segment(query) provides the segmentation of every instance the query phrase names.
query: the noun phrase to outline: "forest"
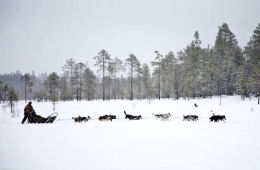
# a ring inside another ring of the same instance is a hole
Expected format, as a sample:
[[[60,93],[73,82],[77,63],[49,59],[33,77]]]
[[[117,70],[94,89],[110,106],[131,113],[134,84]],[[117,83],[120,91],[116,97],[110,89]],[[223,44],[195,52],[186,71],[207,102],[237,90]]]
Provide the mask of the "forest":
[[[11,99],[44,101],[93,100],[100,99],[104,100],[117,99],[155,99],[168,98],[175,99],[184,98],[188,100],[191,98],[203,98],[215,96],[230,95],[241,95],[242,100],[246,97],[258,97],[258,105],[260,100],[260,22],[253,32],[245,47],[240,47],[235,36],[229,28],[228,24],[224,22],[218,29],[214,46],[208,45],[205,49],[202,45],[198,31],[195,31],[192,41],[184,49],[177,52],[170,51],[166,54],[161,54],[159,50],[154,52],[154,60],[149,63],[141,63],[135,54],[130,54],[124,61],[117,57],[113,57],[109,52],[104,49],[100,50],[93,58],[98,72],[94,72],[86,63],[76,61],[74,58],[68,58],[62,67],[62,75],[55,72],[50,74],[44,73],[37,75],[34,73],[27,73],[23,74],[19,71],[0,75],[0,103]]]

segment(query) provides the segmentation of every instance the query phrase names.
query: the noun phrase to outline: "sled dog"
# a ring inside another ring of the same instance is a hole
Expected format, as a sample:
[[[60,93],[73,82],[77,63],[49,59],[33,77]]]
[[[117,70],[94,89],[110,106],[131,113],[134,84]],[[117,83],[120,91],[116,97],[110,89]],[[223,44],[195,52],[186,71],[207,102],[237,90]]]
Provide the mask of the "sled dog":
[[[126,114],[126,111],[124,111],[125,117],[125,119],[134,120],[138,120],[142,119],[142,116],[140,115],[136,116],[134,115]]]
[[[169,113],[165,114],[152,114],[156,117],[155,118],[163,120],[168,120],[171,116],[171,114]]]

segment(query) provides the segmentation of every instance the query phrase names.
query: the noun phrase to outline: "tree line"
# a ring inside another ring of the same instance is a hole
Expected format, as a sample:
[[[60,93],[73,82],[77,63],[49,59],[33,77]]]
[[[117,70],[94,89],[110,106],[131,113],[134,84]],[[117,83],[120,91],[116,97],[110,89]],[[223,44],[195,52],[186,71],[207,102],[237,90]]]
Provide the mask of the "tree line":
[[[61,76],[54,72],[48,75],[43,73],[38,77],[32,74],[26,73],[27,74],[15,73],[17,82],[15,90],[21,100],[34,99],[39,101],[50,100],[54,102],[60,100],[64,101],[71,100],[89,100],[100,99],[104,100],[117,99],[152,99],[171,98],[178,99],[181,97],[188,99],[197,97],[201,98],[210,97],[216,95],[220,96],[225,95],[240,95],[243,100],[245,97],[258,96],[258,104],[260,100],[260,24],[258,24],[246,46],[242,49],[238,44],[236,37],[231,31],[226,23],[219,26],[214,46],[202,47],[198,31],[195,31],[192,42],[175,54],[172,50],[166,54],[161,54],[158,50],[154,52],[154,60],[150,62],[152,69],[149,67],[149,63],[141,63],[135,54],[130,54],[124,61],[117,57],[112,57],[110,53],[103,49],[93,58],[95,62],[98,72],[94,73],[87,65],[72,58],[67,59],[62,68]],[[4,83],[3,75],[0,75],[0,101],[5,101],[7,92],[6,87],[10,83]],[[18,88],[17,83],[20,84]]]

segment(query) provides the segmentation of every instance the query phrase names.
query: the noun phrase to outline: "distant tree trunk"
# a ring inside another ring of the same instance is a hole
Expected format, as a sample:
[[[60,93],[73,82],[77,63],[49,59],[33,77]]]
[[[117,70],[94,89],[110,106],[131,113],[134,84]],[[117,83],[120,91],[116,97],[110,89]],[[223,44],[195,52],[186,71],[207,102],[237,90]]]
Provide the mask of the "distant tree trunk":
[[[179,97],[178,84],[179,83],[176,83],[176,98],[178,101]]]
[[[82,97],[81,96],[82,91],[81,93],[82,90],[82,86],[81,88],[82,84],[81,80],[82,82],[81,77],[80,75],[79,86],[79,99],[81,102]]]
[[[13,102],[14,101],[10,100],[11,112],[12,114],[13,112]]]
[[[140,72],[138,75],[138,98],[140,101],[141,97],[141,83],[140,85],[141,81],[140,78],[141,80]]]
[[[6,100],[7,92],[8,88],[5,87],[4,90],[4,98],[3,102],[4,104]]]
[[[159,97],[159,101],[160,99],[160,87],[161,77],[160,79],[161,75],[161,71],[160,68],[161,70],[160,65],[159,63],[159,74],[158,72],[159,76],[159,90],[158,88],[159,92],[159,95],[158,93]],[[160,63],[160,60],[159,61]]]
[[[157,66],[158,70],[157,74],[158,72],[158,94],[159,92],[158,97],[160,101],[161,88],[160,90],[161,86],[160,88],[161,84],[160,86],[161,80],[161,66],[162,62],[161,64],[162,56],[159,52],[160,51],[155,51],[156,55],[157,55],[155,59],[156,60],[152,62],[153,67],[154,66]]]
[[[24,81],[25,85],[24,83],[25,96],[25,104],[27,102],[27,98],[26,89],[26,80]]]
[[[115,73],[115,86],[114,84],[115,88],[115,101],[117,98],[117,90],[118,92],[117,87],[118,87],[117,82],[116,71]]]
[[[78,76],[77,74],[76,79],[77,86],[76,95],[77,101],[79,101],[79,87]]]
[[[108,82],[109,80],[108,84],[109,82],[109,90],[108,95],[109,101],[111,97],[111,76],[109,72],[109,77]]]
[[[210,94],[210,99],[212,99],[212,87],[210,87],[210,93],[209,96]]]
[[[130,99],[133,100],[133,71],[132,58],[131,59],[131,73],[130,80],[131,78],[130,86],[131,94],[130,95]]]
[[[148,91],[148,87],[146,90],[146,99],[148,99],[149,92]]]
[[[259,89],[258,92],[258,104],[260,104],[260,87],[257,89]],[[260,85],[260,79],[259,81],[259,87]]]
[[[55,111],[55,101],[53,101],[53,111]]]
[[[102,80],[103,92],[103,102],[105,99],[105,85],[104,81],[105,73],[105,57],[103,57],[103,76]]]
[[[222,94],[220,92],[220,107],[222,103]]]

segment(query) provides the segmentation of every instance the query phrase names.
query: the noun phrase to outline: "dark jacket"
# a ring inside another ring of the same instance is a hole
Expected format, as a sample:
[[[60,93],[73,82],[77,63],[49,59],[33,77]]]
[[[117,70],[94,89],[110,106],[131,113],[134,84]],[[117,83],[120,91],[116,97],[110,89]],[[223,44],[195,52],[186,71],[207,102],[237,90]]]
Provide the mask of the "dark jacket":
[[[25,115],[29,115],[31,112],[35,112],[31,104],[32,103],[28,103],[25,107],[24,109],[24,113]]]

